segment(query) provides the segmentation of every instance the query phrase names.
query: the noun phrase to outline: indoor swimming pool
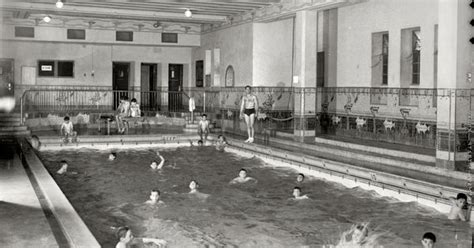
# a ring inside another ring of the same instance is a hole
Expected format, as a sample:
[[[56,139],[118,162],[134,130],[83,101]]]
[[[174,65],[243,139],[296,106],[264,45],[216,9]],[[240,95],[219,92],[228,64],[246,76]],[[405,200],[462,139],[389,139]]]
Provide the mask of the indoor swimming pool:
[[[419,247],[422,235],[426,232],[433,232],[437,237],[436,247],[471,247],[471,234],[469,223],[448,220],[444,214],[413,202],[401,202],[392,198],[379,196],[375,192],[354,188],[350,189],[336,183],[307,176],[303,183],[295,183],[298,171],[270,165],[253,156],[243,156],[228,152],[220,152],[210,146],[200,147],[121,149],[94,149],[82,148],[45,150],[39,153],[41,160],[88,227],[103,247],[114,247],[117,241],[114,235],[116,227],[125,225],[131,227],[136,236],[161,238],[168,242],[168,247],[319,247],[337,244],[342,233],[358,223],[369,222],[369,236],[376,238],[377,244],[384,247]],[[258,179],[256,183],[230,185],[229,181],[237,176],[241,168],[246,168],[249,176]],[[152,189],[160,189],[163,204],[149,205],[144,203],[148,198]],[[204,198],[188,194],[190,180],[195,180],[200,184],[199,191],[210,196]],[[162,170],[157,171],[150,168],[150,162],[160,159],[156,156],[157,149],[166,160]],[[294,186],[300,187],[303,194],[308,194],[309,199],[295,201],[291,199]],[[62,160],[66,160],[69,165],[68,172],[62,175],[56,174]],[[114,162],[107,159],[110,152],[118,153]]]

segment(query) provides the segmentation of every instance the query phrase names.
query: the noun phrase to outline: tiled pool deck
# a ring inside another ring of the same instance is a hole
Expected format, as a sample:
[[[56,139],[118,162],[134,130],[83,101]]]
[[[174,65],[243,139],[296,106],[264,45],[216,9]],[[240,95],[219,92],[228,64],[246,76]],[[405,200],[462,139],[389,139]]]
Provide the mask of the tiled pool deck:
[[[28,175],[28,168],[24,167],[16,154],[12,156],[6,155],[7,159],[0,160],[0,201],[1,207],[0,222],[14,228],[3,228],[0,232],[0,242],[3,247],[82,247],[78,245],[73,245],[65,239],[72,237],[63,237],[52,219],[48,217],[48,211],[44,209],[44,197],[35,188],[35,184]],[[406,156],[412,150],[405,148],[393,149],[397,147],[389,143],[385,146],[377,143],[373,147],[392,150],[392,154],[372,156],[370,143],[356,144],[343,146],[349,144],[347,140],[334,142],[323,139],[317,143],[313,140],[302,143],[296,142],[286,139],[267,138],[256,141],[256,144],[246,144],[242,143],[243,138],[235,135],[227,135],[236,148],[253,149],[264,153],[266,149],[287,153],[295,153],[296,159],[306,159],[310,156],[331,160],[338,160],[369,169],[373,166],[377,166],[379,160],[386,163],[398,156],[400,162],[410,166],[417,164],[420,168],[420,173],[436,169],[429,159],[433,156],[434,152],[428,149],[420,149],[417,156],[412,158]],[[95,129],[80,131],[79,142],[109,142],[114,143],[126,140],[137,143],[142,143],[172,140],[174,136],[180,136],[179,141],[184,142],[191,140],[197,141],[198,137],[195,133],[185,133],[178,129],[164,129],[140,131],[133,130],[127,135],[103,135]],[[61,144],[56,131],[37,131],[32,133],[45,139],[43,145],[48,146]],[[446,175],[444,183],[441,179],[441,184],[452,181],[452,177],[470,178],[468,173],[451,173]],[[344,157],[351,157],[354,150],[366,159],[365,163],[354,158],[345,160]],[[338,153],[329,150],[332,146],[337,147]],[[461,189],[462,183],[453,185]],[[440,180],[438,177],[431,180]],[[404,170],[403,165],[399,171]]]

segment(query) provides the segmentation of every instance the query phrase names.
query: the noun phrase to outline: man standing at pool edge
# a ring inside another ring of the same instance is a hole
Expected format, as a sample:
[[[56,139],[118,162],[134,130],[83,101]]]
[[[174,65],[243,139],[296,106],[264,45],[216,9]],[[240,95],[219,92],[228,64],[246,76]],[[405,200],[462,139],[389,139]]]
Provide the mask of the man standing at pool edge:
[[[240,111],[240,119],[244,118],[246,123],[248,135],[250,137],[244,142],[249,143],[253,143],[254,141],[254,128],[253,126],[255,121],[255,117],[257,113],[258,109],[258,100],[256,96],[251,93],[251,86],[247,85],[246,87],[245,85],[245,93],[243,97],[242,96],[242,101]]]

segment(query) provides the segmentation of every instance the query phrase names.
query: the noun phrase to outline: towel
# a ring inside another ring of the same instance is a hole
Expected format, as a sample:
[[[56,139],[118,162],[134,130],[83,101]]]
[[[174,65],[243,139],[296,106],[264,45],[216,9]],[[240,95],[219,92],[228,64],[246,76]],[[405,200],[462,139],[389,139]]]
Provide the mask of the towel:
[[[193,97],[192,96],[189,100],[189,111],[192,112],[194,111],[195,107],[195,101]]]

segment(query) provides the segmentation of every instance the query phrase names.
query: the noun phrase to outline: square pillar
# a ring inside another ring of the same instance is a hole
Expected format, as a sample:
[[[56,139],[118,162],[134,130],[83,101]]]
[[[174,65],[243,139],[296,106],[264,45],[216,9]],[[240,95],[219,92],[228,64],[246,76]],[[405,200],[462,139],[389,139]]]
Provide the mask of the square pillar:
[[[468,132],[469,120],[472,114],[470,90],[471,86],[469,80],[468,73],[472,73],[472,67],[470,59],[470,55],[472,55],[472,44],[470,44],[469,39],[472,28],[468,22],[473,18],[473,12],[466,1],[461,1],[439,0],[439,10],[438,14],[439,18],[438,31],[438,67],[437,88],[438,86],[437,105],[436,166],[450,170],[465,171],[469,169],[468,158]]]
[[[294,36],[294,68],[293,83],[295,87],[294,108],[294,135],[296,140],[303,141],[305,138],[314,139],[315,135],[316,111],[316,81],[317,77],[316,73],[317,51],[317,34],[318,20],[316,11],[300,11],[296,13]]]

